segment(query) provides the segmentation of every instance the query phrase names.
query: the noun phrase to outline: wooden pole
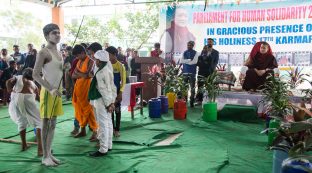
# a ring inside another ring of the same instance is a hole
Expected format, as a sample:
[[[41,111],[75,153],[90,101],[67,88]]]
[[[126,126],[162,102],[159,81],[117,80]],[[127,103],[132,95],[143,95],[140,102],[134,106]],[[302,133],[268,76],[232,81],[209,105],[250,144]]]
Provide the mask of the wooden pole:
[[[17,140],[7,139],[0,138],[0,142],[13,143],[21,144],[22,142]],[[26,142],[27,144],[36,145],[37,145],[37,142]]]

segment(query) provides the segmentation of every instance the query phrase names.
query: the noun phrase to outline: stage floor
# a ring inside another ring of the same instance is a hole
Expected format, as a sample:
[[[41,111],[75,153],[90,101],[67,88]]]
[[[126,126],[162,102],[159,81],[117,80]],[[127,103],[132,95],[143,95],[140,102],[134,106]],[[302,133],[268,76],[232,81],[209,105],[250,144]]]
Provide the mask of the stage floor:
[[[199,173],[266,173],[271,172],[272,166],[272,152],[266,150],[267,136],[259,134],[264,127],[264,122],[249,123],[220,120],[214,123],[206,123],[201,120],[201,107],[188,108],[188,115],[186,120],[181,121],[173,120],[172,115],[172,109],[160,119],[149,119],[147,110],[144,108],[144,116],[140,116],[139,111],[135,111],[135,119],[131,121],[130,113],[126,112],[122,113],[122,122],[121,137],[113,141],[113,149],[107,156],[100,158],[91,158],[87,156],[88,152],[96,150],[95,143],[91,143],[87,140],[91,134],[89,131],[87,137],[76,139],[69,135],[73,127],[73,107],[69,104],[64,106],[65,115],[59,118],[56,131],[55,139],[53,145],[54,155],[64,163],[58,167],[50,168],[41,165],[41,158],[36,156],[36,146],[34,145],[25,152],[20,152],[20,144],[0,142],[0,172],[63,172],[102,172],[112,173],[117,172],[166,173],[188,173],[192,172]],[[0,138],[14,139],[19,140],[17,130],[17,126],[10,120],[6,107],[0,107]],[[163,140],[176,133],[182,133],[171,145],[165,146],[157,146],[156,143]],[[32,127],[27,134],[27,139],[32,142],[35,139]]]

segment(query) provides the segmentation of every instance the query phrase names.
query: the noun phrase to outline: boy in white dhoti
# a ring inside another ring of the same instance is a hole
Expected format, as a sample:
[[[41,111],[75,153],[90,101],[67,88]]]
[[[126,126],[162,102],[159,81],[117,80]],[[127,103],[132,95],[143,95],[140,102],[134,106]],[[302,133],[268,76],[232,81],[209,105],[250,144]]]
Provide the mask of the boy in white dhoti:
[[[111,114],[115,108],[114,105],[115,99],[117,95],[116,87],[114,83],[113,70],[112,66],[109,60],[109,55],[107,51],[103,50],[98,50],[94,55],[98,69],[93,78],[91,82],[88,96],[95,109],[95,113],[97,122],[99,126],[97,134],[98,134],[97,138],[99,139],[100,145],[100,149],[95,152],[89,155],[93,157],[98,157],[103,156],[107,154],[108,150],[112,149],[112,145],[113,127],[112,123]]]
[[[26,151],[28,147],[26,141],[26,129],[29,124],[34,126],[36,129],[36,133],[38,145],[38,156],[42,156],[41,133],[41,122],[39,110],[37,106],[36,99],[38,95],[38,89],[33,81],[32,74],[32,69],[27,68],[23,70],[23,75],[16,76],[12,78],[7,81],[7,88],[10,93],[11,91],[11,101],[9,105],[9,113],[12,120],[17,124],[21,139],[22,143],[22,151]]]

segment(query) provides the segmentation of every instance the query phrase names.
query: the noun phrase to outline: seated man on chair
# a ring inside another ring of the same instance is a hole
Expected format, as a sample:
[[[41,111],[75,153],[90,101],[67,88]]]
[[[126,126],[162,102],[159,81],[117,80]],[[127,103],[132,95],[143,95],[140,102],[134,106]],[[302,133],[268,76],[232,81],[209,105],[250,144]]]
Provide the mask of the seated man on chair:
[[[253,90],[251,91],[256,91],[257,89],[261,89],[261,86],[265,83],[266,79],[269,74],[274,74],[274,69],[278,67],[277,62],[275,58],[272,53],[270,46],[267,42],[258,42],[254,46],[247,62],[246,65],[248,68],[246,71],[246,75],[242,87],[244,90],[248,91]]]

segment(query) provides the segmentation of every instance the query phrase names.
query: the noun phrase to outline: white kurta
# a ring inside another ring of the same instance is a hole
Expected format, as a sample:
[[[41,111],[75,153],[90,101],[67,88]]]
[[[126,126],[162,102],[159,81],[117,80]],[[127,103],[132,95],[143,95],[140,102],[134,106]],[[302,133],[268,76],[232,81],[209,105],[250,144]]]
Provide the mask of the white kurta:
[[[97,134],[97,138],[98,138],[100,143],[100,147],[99,152],[103,153],[107,153],[108,149],[112,149],[113,126],[112,124],[111,113],[108,113],[106,107],[115,102],[116,96],[117,96],[117,92],[116,88],[114,84],[113,73],[111,66],[107,65],[105,67],[98,72],[97,73],[95,77],[96,77],[97,81],[97,88],[100,93],[102,97],[93,101],[93,103],[95,110],[96,119],[99,126]]]

